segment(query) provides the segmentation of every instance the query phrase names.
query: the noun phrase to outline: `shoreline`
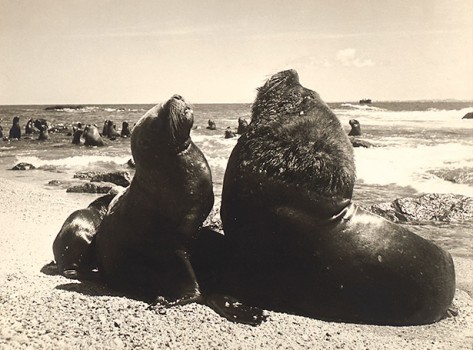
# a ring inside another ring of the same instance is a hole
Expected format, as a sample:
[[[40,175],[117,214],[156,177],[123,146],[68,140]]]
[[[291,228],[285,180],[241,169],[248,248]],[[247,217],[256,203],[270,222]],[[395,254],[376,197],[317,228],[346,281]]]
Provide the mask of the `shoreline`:
[[[0,183],[0,213],[2,230],[0,244],[0,348],[11,349],[30,348],[41,349],[114,349],[150,348],[191,349],[358,349],[473,349],[473,259],[453,256],[456,270],[457,286],[454,304],[458,309],[458,316],[448,318],[431,325],[403,327],[379,326],[328,322],[270,311],[268,321],[257,327],[235,324],[223,319],[206,306],[194,304],[174,308],[163,314],[148,309],[146,303],[122,296],[98,284],[67,279],[61,276],[42,273],[41,268],[53,260],[52,243],[66,217],[74,210],[86,207],[96,196],[71,194],[60,191],[52,191],[19,181],[4,178]]]

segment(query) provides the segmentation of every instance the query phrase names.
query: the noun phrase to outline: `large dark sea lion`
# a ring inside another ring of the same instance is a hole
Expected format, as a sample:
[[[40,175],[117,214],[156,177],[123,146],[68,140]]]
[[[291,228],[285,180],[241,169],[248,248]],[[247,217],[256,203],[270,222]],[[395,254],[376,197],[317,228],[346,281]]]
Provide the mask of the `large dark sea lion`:
[[[53,243],[53,252],[59,273],[69,278],[88,279],[96,278],[97,261],[93,244],[98,227],[107,211],[109,205],[116,194],[108,194],[93,201],[87,208],[78,210],[69,215],[60,230]]]
[[[220,285],[228,293],[251,305],[329,320],[364,323],[395,325],[427,324],[444,318],[453,298],[455,289],[454,266],[450,255],[432,243],[399,226],[361,209],[351,202],[355,178],[355,166],[350,141],[338,119],[317,93],[302,86],[295,70],[289,70],[275,74],[260,88],[252,108],[252,119],[248,129],[240,138],[229,159],[224,180],[221,209],[221,215],[230,257]]]
[[[210,169],[203,154],[190,138],[190,131],[193,124],[193,112],[189,105],[179,96],[175,95],[170,100],[151,109],[137,122],[131,137],[131,151],[136,164],[136,173],[129,187],[111,206],[100,227],[97,236],[97,251],[100,272],[111,287],[131,292],[138,295],[151,298],[163,297],[170,302],[183,303],[199,300],[201,296],[199,288],[188,254],[188,248],[193,237],[211,210],[214,199]]]

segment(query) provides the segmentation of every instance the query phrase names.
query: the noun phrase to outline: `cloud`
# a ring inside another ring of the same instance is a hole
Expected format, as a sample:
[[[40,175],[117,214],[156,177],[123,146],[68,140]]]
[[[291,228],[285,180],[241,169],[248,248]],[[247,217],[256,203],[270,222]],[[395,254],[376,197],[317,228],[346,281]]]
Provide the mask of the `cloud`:
[[[375,64],[372,60],[368,58],[366,59],[362,59],[359,57],[357,57],[357,54],[356,49],[350,48],[349,48],[338,51],[336,55],[336,61],[343,66],[350,67],[365,67],[374,66]]]

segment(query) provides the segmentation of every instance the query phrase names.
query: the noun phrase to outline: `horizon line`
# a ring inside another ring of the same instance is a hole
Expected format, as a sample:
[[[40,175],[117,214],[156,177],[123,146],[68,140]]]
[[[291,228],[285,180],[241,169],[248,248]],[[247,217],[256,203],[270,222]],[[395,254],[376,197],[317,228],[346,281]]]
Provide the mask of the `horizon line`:
[[[4,104],[0,104],[0,107],[17,106],[84,106],[107,105],[155,105],[161,102],[122,102],[118,103],[24,103]],[[396,102],[452,102],[473,103],[473,99],[465,99],[447,98],[443,99],[435,98],[420,98],[418,99],[409,99],[379,100],[375,100],[371,99],[371,104],[377,103]],[[196,102],[191,104],[195,105],[218,104],[251,104],[254,102]],[[336,101],[323,101],[329,103],[359,103],[360,100],[340,100]]]

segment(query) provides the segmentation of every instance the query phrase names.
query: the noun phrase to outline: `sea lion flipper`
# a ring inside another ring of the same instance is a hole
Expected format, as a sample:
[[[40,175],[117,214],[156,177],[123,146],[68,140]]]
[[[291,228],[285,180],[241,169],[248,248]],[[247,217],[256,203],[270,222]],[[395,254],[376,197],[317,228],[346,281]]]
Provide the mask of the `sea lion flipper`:
[[[259,308],[250,306],[243,304],[233,297],[219,294],[213,294],[206,297],[206,304],[212,308],[216,313],[230,321],[255,326],[259,325],[267,319],[267,316],[263,310]]]

